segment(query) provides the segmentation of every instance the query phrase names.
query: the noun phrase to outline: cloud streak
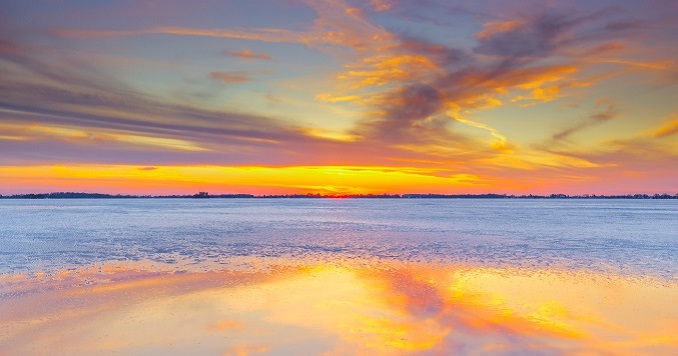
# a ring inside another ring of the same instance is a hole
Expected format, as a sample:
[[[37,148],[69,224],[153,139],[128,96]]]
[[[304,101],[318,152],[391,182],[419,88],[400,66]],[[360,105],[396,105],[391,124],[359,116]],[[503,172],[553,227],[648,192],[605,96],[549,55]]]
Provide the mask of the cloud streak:
[[[663,138],[672,136],[678,134],[678,114],[673,114],[670,121],[663,125],[655,131],[654,136],[658,138]]]
[[[210,37],[252,40],[267,42],[286,42],[293,43],[297,42],[302,43],[307,42],[308,38],[302,33],[288,30],[271,28],[253,29],[255,30],[243,29],[204,29],[177,27],[160,27],[156,28],[135,30],[106,30],[84,29],[56,29],[52,30],[53,34],[60,37],[81,38],[94,38],[124,36],[151,35],[159,35],[163,34],[172,35],[201,36]]]
[[[217,80],[228,83],[241,83],[253,81],[253,79],[246,73],[238,71],[233,72],[214,72],[210,73],[210,77]]]
[[[230,56],[239,58],[248,59],[258,59],[271,60],[274,58],[270,55],[265,53],[255,53],[249,50],[236,51],[228,50],[224,52]]]
[[[572,126],[553,134],[552,139],[556,141],[566,140],[571,136],[587,128],[610,120],[616,118],[619,114],[614,103],[608,100],[599,99],[596,103],[597,112],[592,114],[584,120],[579,122]]]

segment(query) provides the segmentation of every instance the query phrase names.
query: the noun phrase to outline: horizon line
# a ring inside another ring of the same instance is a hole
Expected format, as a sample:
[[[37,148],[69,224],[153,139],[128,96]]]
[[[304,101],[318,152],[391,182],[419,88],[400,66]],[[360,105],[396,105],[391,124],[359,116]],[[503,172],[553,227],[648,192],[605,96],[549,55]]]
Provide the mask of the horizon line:
[[[353,198],[410,199],[442,198],[481,199],[493,198],[498,199],[524,198],[543,199],[678,199],[678,192],[672,195],[667,193],[659,194],[634,193],[626,194],[564,194],[560,193],[544,194],[514,194],[496,193],[462,194],[416,193],[390,194],[386,193],[380,194],[321,194],[315,193],[281,194],[274,194],[256,195],[248,193],[233,193],[211,194],[207,192],[199,192],[195,194],[146,195],[130,194],[89,193],[85,192],[51,192],[49,193],[23,193],[7,195],[0,194],[0,199],[100,199],[123,198],[131,199],[140,198],[204,199],[253,198],[340,198],[349,199]]]

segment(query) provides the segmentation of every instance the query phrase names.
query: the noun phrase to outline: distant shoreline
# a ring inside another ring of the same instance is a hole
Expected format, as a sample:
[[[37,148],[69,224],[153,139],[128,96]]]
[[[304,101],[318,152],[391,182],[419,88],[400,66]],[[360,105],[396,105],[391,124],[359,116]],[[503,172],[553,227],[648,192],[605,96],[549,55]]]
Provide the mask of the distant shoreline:
[[[0,195],[0,199],[235,199],[293,199],[302,198],[325,199],[448,199],[678,199],[678,193],[674,195],[662,194],[595,195],[596,194],[574,195],[559,194],[541,195],[474,194],[384,194],[380,195],[370,194],[327,195],[311,194],[269,195],[235,194],[221,194],[211,195],[206,192],[189,195],[118,195],[99,193],[59,192],[52,193],[37,193],[6,195]]]

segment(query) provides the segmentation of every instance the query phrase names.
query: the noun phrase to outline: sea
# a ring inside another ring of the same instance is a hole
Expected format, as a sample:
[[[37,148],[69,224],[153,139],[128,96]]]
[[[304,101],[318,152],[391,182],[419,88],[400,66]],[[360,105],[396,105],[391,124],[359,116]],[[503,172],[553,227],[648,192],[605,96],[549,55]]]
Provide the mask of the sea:
[[[200,199],[135,199],[0,200],[0,355],[556,355],[677,355],[678,349],[678,200],[532,199],[328,199],[300,198]]]
[[[112,199],[0,200],[0,273],[51,272],[113,262],[146,262],[159,268],[182,270],[208,270],[225,268],[254,268],[241,265],[242,257],[265,260],[284,259],[339,264],[345,261],[373,262],[377,261],[426,262],[481,265],[491,267],[558,267],[674,278],[678,275],[678,200],[522,199],[261,199]]]

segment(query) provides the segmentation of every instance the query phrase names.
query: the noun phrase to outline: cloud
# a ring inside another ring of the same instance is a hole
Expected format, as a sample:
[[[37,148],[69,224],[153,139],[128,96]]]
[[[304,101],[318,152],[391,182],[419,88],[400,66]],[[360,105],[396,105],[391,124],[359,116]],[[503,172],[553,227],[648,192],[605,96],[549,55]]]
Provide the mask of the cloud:
[[[393,143],[406,142],[412,143],[432,140],[436,136],[445,131],[445,122],[432,116],[439,112],[442,102],[442,94],[435,88],[425,84],[418,83],[407,86],[400,87],[385,96],[377,102],[380,110],[379,118],[367,120],[357,127],[357,134]]]
[[[644,27],[644,25],[638,21],[613,21],[606,24],[604,28],[611,31],[626,31],[639,29]]]
[[[630,40],[639,28],[649,32],[650,26],[639,26],[620,15],[544,6],[529,9],[500,4],[478,11],[479,6],[470,4],[465,8],[424,0],[414,2],[374,1],[359,8],[340,0],[305,1],[317,16],[312,22],[292,28],[191,28],[184,26],[154,26],[138,29],[106,30],[55,29],[55,35],[74,38],[153,35],[198,36],[303,44],[344,61],[336,73],[336,87],[323,89],[315,97],[328,106],[345,106],[363,114],[354,127],[333,137],[351,137],[345,140],[323,138],[319,131],[278,118],[219,109],[197,102],[186,103],[142,92],[120,81],[99,63],[35,46],[29,49],[11,39],[1,39],[0,54],[5,75],[0,82],[0,105],[4,121],[21,124],[48,123],[61,129],[78,128],[89,135],[81,140],[55,135],[35,135],[28,139],[0,142],[2,152],[29,160],[55,161],[61,159],[114,162],[153,165],[160,163],[273,164],[388,164],[394,161],[437,162],[480,176],[497,167],[535,169],[539,167],[603,167],[603,159],[562,158],[568,162],[557,166],[558,154],[521,147],[501,125],[479,119],[479,111],[498,107],[536,105],[583,92],[585,87],[625,71],[670,68],[670,63],[627,55],[638,48]],[[451,43],[458,40],[447,36],[418,38],[425,33],[407,29],[420,14],[446,26],[460,20],[481,20],[487,23],[458,48]],[[614,118],[615,113],[603,105],[589,117],[552,135],[563,142],[580,131]],[[231,83],[250,82],[254,72],[234,71],[209,73],[211,79]],[[366,16],[382,10],[377,19],[403,15],[407,21],[384,28]],[[244,50],[225,53],[238,58],[271,59],[271,55]],[[102,138],[139,137],[159,138],[152,145]],[[609,68],[609,63],[620,63],[625,69],[607,73],[589,69],[595,66]],[[168,150],[176,142],[190,149],[191,144],[207,151]],[[25,137],[15,132],[7,137]]]
[[[311,27],[299,32],[281,29],[196,29],[167,27],[136,31],[105,31],[101,33],[75,30],[59,30],[60,35],[115,35],[160,33],[228,37],[274,42],[296,42],[322,49],[341,47],[353,48],[363,55],[353,64],[347,65],[347,71],[337,76],[344,81],[351,82],[350,91],[364,89],[368,92],[358,96],[354,93],[322,94],[318,96],[329,102],[339,102],[333,98],[356,98],[349,103],[372,106],[369,112],[384,112],[378,107],[379,97],[398,95],[398,91],[389,87],[396,85],[409,85],[417,83],[434,87],[442,93],[446,103],[439,108],[452,105],[458,116],[461,110],[487,108],[506,101],[498,98],[510,89],[526,91],[507,101],[530,105],[554,100],[563,96],[566,89],[584,86],[581,81],[571,79],[584,64],[579,63],[563,66],[551,65],[549,71],[559,68],[570,68],[559,76],[538,83],[524,80],[517,75],[541,69],[524,69],[537,59],[577,49],[588,43],[594,43],[604,37],[578,35],[575,30],[603,16],[603,12],[588,14],[549,10],[520,16],[517,20],[491,21],[485,24],[485,29],[477,34],[478,45],[469,51],[429,43],[423,40],[397,35],[369,22],[364,12],[338,0],[305,2],[319,15]],[[244,73],[213,74],[213,78],[231,82],[245,82],[252,79]],[[470,81],[471,88],[462,93],[465,88],[450,85],[448,78],[460,78]],[[598,47],[590,50],[598,52],[622,48],[619,44],[598,43]],[[259,55],[244,51],[229,54],[247,58],[264,58]],[[471,14],[475,11],[446,7],[447,11]],[[379,1],[371,4],[377,8],[392,3]],[[393,100],[385,99],[384,104],[392,106]],[[384,118],[379,116],[374,120],[383,122]],[[504,77],[512,78],[513,82],[500,78]],[[375,88],[381,92],[374,97]],[[464,75],[464,71],[477,76]]]
[[[557,141],[566,140],[571,136],[587,128],[610,120],[616,118],[619,114],[615,104],[608,99],[599,99],[596,103],[596,108],[598,111],[590,115],[585,119],[571,126],[552,135],[552,140]]]
[[[14,43],[6,40],[0,39],[0,52],[5,53],[13,53],[18,51],[18,46]]]
[[[364,54],[337,76],[344,84],[334,93],[324,93],[317,97],[324,101],[340,103],[348,102],[364,107],[368,114],[354,129],[353,134],[364,139],[402,148],[430,144],[430,153],[434,152],[434,147],[448,146],[447,155],[452,151],[474,151],[478,159],[490,154],[482,145],[499,153],[512,153],[515,147],[510,141],[510,137],[487,124],[472,120],[474,112],[511,103],[524,106],[553,101],[619,73],[589,74],[587,67],[601,60],[593,56],[603,53],[623,53],[628,47],[624,44],[622,35],[594,25],[608,15],[607,11],[586,12],[543,8],[522,14],[514,19],[487,22],[484,29],[476,34],[477,45],[467,49],[457,48],[414,37],[381,32],[377,34],[381,41],[375,42],[373,48],[357,53]],[[589,126],[614,118],[617,114],[613,106],[601,105],[600,112],[594,113],[584,122],[554,135],[558,139],[563,139]],[[458,133],[454,122],[484,130],[493,138],[490,144]]]
[[[678,122],[674,122],[669,115],[669,121],[662,125],[627,137],[606,139],[593,148],[589,146],[582,148],[570,145],[555,145],[562,142],[553,140],[538,149],[542,152],[563,157],[558,161],[577,160],[590,163],[589,167],[581,166],[585,168],[596,168],[592,172],[588,172],[575,169],[567,169],[568,174],[585,178],[579,183],[572,185],[573,189],[578,185],[590,191],[598,190],[626,194],[633,192],[640,192],[667,193],[673,194],[675,190],[675,177],[678,171],[678,147],[673,140],[663,138],[672,136],[677,132]],[[583,129],[598,122],[605,122],[616,118],[614,106],[610,108],[608,102],[599,102],[598,107],[599,111],[594,113],[580,123]],[[560,172],[554,179],[562,179],[564,172]],[[612,180],[606,178],[616,177]]]
[[[524,23],[520,21],[506,21],[502,22],[488,22],[483,25],[485,29],[477,33],[475,37],[482,39],[488,38],[495,35],[505,32],[509,32],[524,26]]]
[[[12,140],[0,138],[0,164],[91,163],[155,166],[178,164],[276,165],[377,164],[393,163],[388,158],[402,155],[384,147],[374,146],[367,142],[345,142],[310,134],[308,130],[278,118],[198,107],[180,102],[168,102],[125,86],[94,67],[76,65],[64,66],[50,60],[53,56],[48,49],[19,47],[20,52],[0,56],[0,67],[9,62],[24,76],[5,76],[0,81],[0,132]],[[31,125],[37,125],[45,130],[30,129]],[[19,129],[9,132],[7,124]]]
[[[271,55],[263,53],[254,53],[249,50],[243,50],[239,52],[230,50],[228,50],[224,52],[230,56],[247,59],[259,59],[272,60],[273,58]]]
[[[657,129],[654,133],[654,137],[658,138],[662,138],[672,136],[678,134],[678,114],[674,114],[670,116],[671,120]]]
[[[378,32],[386,33],[382,28],[366,21],[360,8],[351,7],[339,0],[308,0],[304,3],[317,13],[318,18],[313,24],[302,31],[296,31],[279,28],[257,28],[253,29],[231,28],[217,28],[207,29],[169,26],[132,30],[110,30],[58,28],[52,29],[51,33],[59,37],[80,38],[114,37],[121,36],[156,35],[164,34],[175,35],[216,37],[284,43],[302,43],[314,47],[322,47],[328,45],[336,45],[357,48],[368,48],[375,41],[374,34]]]
[[[477,34],[480,43],[473,49],[480,54],[512,58],[524,58],[545,57],[550,55],[557,50],[570,44],[583,41],[571,31],[577,27],[600,17],[601,13],[596,13],[589,15],[582,15],[554,12],[547,12],[530,16],[518,21],[492,22],[485,24],[486,29]]]
[[[81,38],[89,38],[146,35],[155,35],[162,34],[229,38],[261,41],[266,42],[278,42],[301,43],[308,41],[303,32],[298,32],[282,29],[271,28],[249,29],[204,29],[180,27],[158,27],[154,28],[135,30],[108,30],[86,29],[75,29],[57,28],[52,30],[52,34],[60,37]]]
[[[370,0],[370,4],[374,9],[375,11],[379,12],[388,10],[392,8],[393,6],[394,1],[392,0]]]
[[[306,0],[303,2],[317,13],[317,18],[306,32],[305,41],[307,45],[327,51],[334,50],[336,46],[346,47],[360,51],[368,51],[388,41],[390,33],[383,28],[367,20],[362,10],[351,6],[340,0]]]
[[[472,141],[450,131],[452,120],[487,130],[496,140],[491,144],[498,149],[503,150],[510,146],[505,136],[487,125],[474,123],[468,117],[472,111],[503,105],[504,97],[511,98],[510,93],[515,92],[514,101],[533,100],[543,102],[553,100],[561,96],[561,89],[582,85],[581,82],[567,78],[578,71],[577,67],[559,66],[536,66],[522,68],[501,62],[489,63],[484,66],[453,56],[446,59],[438,59],[434,69],[421,76],[415,76],[410,78],[382,77],[385,82],[394,86],[364,102],[372,108],[373,115],[357,127],[357,131],[367,137],[393,143],[433,141],[445,142],[450,147],[462,147],[470,149],[466,144]],[[481,148],[473,147],[476,151]]]
[[[211,72],[210,77],[214,79],[229,83],[240,83],[254,81],[247,73],[238,71],[232,71],[230,72]]]
[[[392,6],[388,9],[390,13],[397,15],[409,22],[422,23],[444,27],[453,27],[458,28],[460,18],[468,17],[477,20],[481,20],[496,17],[488,11],[488,7],[478,2],[464,2],[463,5],[447,1],[427,0],[417,0],[415,1],[391,1]],[[500,14],[503,10],[503,2],[492,4],[491,8],[496,9]]]
[[[276,118],[203,108],[175,101],[171,102],[134,89],[111,77],[95,63],[81,63],[78,56],[69,56],[64,52],[54,53],[54,49],[16,44],[12,52],[0,52],[0,69],[6,73],[0,80],[0,132],[13,140],[0,139],[1,163],[16,164],[55,162],[128,163],[144,165],[219,163],[242,164],[263,163],[274,164],[298,162],[318,151],[329,151],[336,142],[307,135],[301,128]],[[245,72],[216,72],[215,80],[241,81],[249,78]],[[286,145],[285,154],[281,155],[281,144]],[[16,128],[7,135],[9,126]]]
[[[245,323],[237,320],[224,320],[207,326],[207,330],[214,333],[221,332],[234,332],[232,331],[242,332],[245,328]]]
[[[400,124],[407,126],[412,124],[412,120],[403,120],[403,117],[421,114],[417,120],[429,120],[437,114],[445,113],[451,109],[459,116],[463,110],[485,108],[502,104],[500,97],[511,91],[526,91],[529,95],[521,94],[516,97],[516,101],[522,100],[549,101],[560,97],[563,89],[577,86],[578,80],[569,79],[579,71],[579,65],[548,65],[534,66],[536,55],[547,56],[555,50],[571,45],[566,39],[571,39],[570,30],[592,18],[592,16],[562,15],[556,12],[524,18],[519,21],[489,23],[478,35],[479,44],[471,51],[435,44],[414,37],[375,33],[382,40],[354,64],[347,66],[347,71],[337,77],[352,83],[349,91],[363,90],[362,96],[346,92],[335,95],[323,94],[325,101],[333,101],[332,97],[341,98],[355,98],[354,102],[372,107],[370,113],[379,113],[372,124],[361,126],[368,127],[382,126],[392,129]],[[439,93],[426,101],[417,99],[421,88],[430,88],[429,92]],[[402,102],[403,113],[398,113],[394,103]],[[426,105],[420,108],[411,107],[419,104]],[[429,111],[431,106],[435,107],[434,112]]]

